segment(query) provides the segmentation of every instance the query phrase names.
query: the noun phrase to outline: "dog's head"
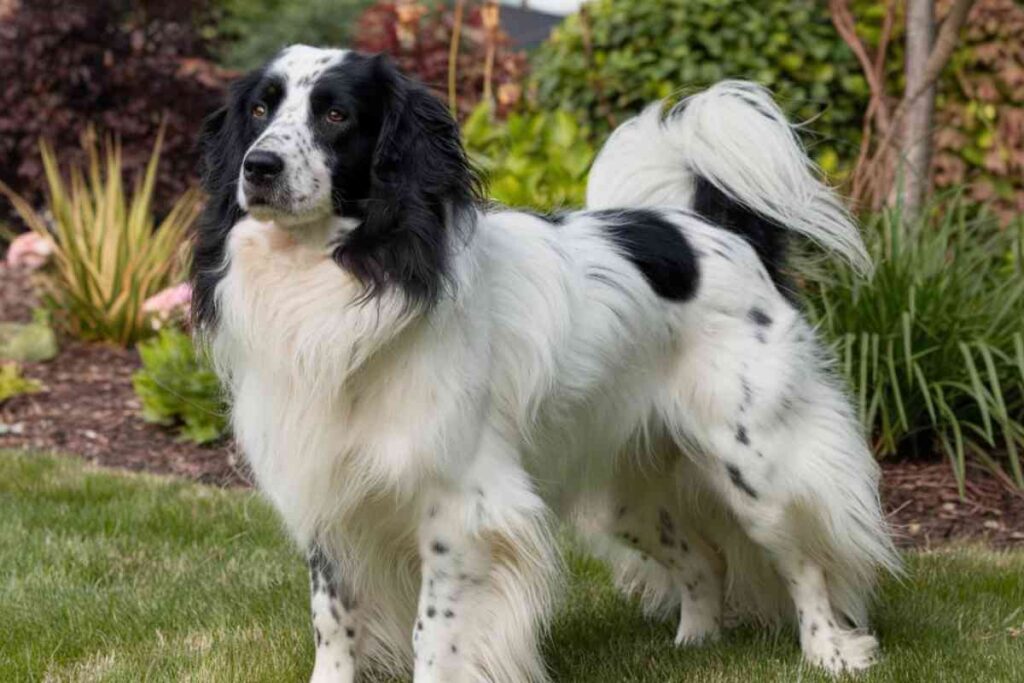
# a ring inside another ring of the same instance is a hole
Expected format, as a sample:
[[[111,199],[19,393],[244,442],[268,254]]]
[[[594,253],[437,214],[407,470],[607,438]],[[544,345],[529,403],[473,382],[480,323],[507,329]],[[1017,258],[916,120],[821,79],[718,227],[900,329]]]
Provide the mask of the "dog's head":
[[[444,104],[425,87],[401,75],[386,57],[298,45],[287,48],[264,66],[233,83],[228,104],[205,120],[200,138],[203,184],[211,198],[196,247],[196,278],[202,278],[201,268],[223,258],[223,243],[230,228],[244,213],[294,231],[337,216],[356,227],[337,237],[334,257],[375,291],[394,284],[402,287],[413,299],[434,297],[443,278],[451,221],[478,199],[478,183],[462,149],[458,127]]]

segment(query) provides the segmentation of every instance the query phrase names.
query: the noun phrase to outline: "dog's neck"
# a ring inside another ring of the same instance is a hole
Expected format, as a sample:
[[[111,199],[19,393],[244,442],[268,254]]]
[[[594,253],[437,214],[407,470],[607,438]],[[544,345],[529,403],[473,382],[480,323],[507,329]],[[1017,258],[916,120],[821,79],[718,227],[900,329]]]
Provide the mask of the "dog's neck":
[[[357,219],[333,215],[329,215],[310,220],[299,222],[290,221],[273,218],[267,219],[253,217],[262,222],[272,224],[275,228],[288,236],[293,243],[299,246],[315,250],[331,250],[347,235],[358,227],[361,222]]]

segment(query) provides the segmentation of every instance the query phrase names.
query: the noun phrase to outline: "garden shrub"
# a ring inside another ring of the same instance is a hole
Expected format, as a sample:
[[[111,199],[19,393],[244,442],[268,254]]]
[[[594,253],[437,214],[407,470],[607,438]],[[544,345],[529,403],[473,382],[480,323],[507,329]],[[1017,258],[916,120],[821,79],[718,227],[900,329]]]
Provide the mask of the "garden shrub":
[[[168,327],[161,330],[156,337],[142,342],[138,346],[143,368],[133,375],[134,389],[142,405],[144,419],[150,422],[165,425],[178,425],[181,438],[201,444],[217,440],[227,432],[227,410],[220,384],[205,354],[197,352],[189,335],[176,328]]]
[[[286,45],[296,43],[318,46],[344,47],[348,45],[356,22],[361,12],[370,4],[372,0],[307,0],[303,2],[292,2],[288,0],[219,0],[217,4],[213,38],[220,61],[228,67],[246,70],[257,67]]]
[[[962,484],[969,456],[997,470],[1009,468],[1009,478],[1024,488],[1021,462],[1024,457],[1024,222],[1003,230],[994,215],[972,215],[962,200],[938,198],[935,205],[943,207],[932,220],[903,221],[897,209],[866,222],[865,236],[877,270],[864,280],[840,266],[827,266],[808,293],[810,317],[834,343],[878,455],[931,455],[939,451],[949,457]]]
[[[125,151],[125,171],[135,174],[146,167],[149,152],[161,123],[165,122],[164,161],[157,179],[155,198],[157,211],[167,210],[170,200],[185,190],[195,178],[194,140],[202,117],[221,103],[224,75],[204,59],[206,52],[198,27],[204,22],[190,18],[203,7],[196,1],[177,3],[133,2],[106,0],[34,0],[21,2],[11,15],[0,22],[0,73],[5,74],[0,95],[0,179],[26,197],[34,207],[41,203],[46,182],[36,148],[41,137],[47,139],[70,160],[84,160],[76,142],[88,123],[119,136]],[[0,215],[9,208],[0,201]]]
[[[440,4],[432,7],[420,2],[399,6],[397,2],[379,1],[367,9],[360,18],[355,38],[355,48],[368,52],[382,52],[391,56],[403,72],[424,82],[447,100],[449,55],[454,23],[453,10]],[[461,31],[456,75],[457,115],[461,118],[468,116],[483,97],[486,77],[485,67],[487,43],[483,14],[479,5],[467,3]],[[500,29],[496,32],[494,63],[491,79],[492,95],[497,114],[503,116],[521,101],[521,84],[527,73],[526,53],[512,49],[507,36]]]
[[[826,3],[809,0],[796,0],[750,3],[743,0],[595,0],[585,6],[587,12],[569,16],[533,58],[533,92],[542,109],[564,110],[577,119],[591,122],[597,135],[602,135],[653,100],[695,90],[725,78],[743,78],[757,81],[774,90],[784,108],[796,119],[812,121],[808,127],[818,135],[809,139],[814,156],[827,172],[836,171],[840,159],[853,160],[863,112],[867,104],[868,88],[853,54],[838,36],[830,21]]]
[[[565,111],[511,113],[505,122],[495,121],[489,106],[482,104],[468,118],[462,129],[467,150],[473,163],[484,172],[492,198],[506,205],[548,211],[566,207],[577,208],[584,203],[587,173],[596,151],[589,141],[589,131]]]
[[[181,254],[189,229],[199,210],[199,194],[192,189],[179,197],[156,228],[152,206],[163,139],[162,130],[158,132],[143,175],[137,180],[130,197],[124,186],[121,144],[108,139],[100,152],[93,130],[82,137],[87,167],[72,166],[65,181],[53,149],[44,140],[39,147],[47,185],[47,217],[34,210],[29,200],[19,196],[0,181],[0,193],[6,195],[23,221],[41,238],[51,242],[53,267],[44,272],[42,297],[45,306],[52,312],[55,325],[78,339],[108,341],[127,346],[151,332],[142,303],[180,278],[186,267]]]

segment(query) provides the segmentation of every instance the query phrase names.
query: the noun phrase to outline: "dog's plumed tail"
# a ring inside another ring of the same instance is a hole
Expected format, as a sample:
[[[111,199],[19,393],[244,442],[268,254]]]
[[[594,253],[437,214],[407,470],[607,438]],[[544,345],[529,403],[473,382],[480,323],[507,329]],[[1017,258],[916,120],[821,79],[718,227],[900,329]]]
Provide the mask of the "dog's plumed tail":
[[[661,103],[653,104],[636,117],[616,129],[599,154],[590,172],[587,191],[587,207],[592,209],[664,205],[689,207],[709,220],[745,234],[762,256],[778,253],[785,231],[796,232],[843,258],[860,272],[870,272],[871,262],[857,228],[836,194],[818,178],[818,173],[788,120],[765,88],[750,82],[729,80],[685,99],[664,115]]]

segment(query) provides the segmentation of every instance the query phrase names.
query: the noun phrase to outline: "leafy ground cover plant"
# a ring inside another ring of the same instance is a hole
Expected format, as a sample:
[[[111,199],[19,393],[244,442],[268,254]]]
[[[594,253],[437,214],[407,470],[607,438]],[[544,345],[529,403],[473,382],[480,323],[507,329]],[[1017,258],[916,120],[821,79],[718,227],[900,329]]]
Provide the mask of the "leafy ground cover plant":
[[[196,350],[189,335],[172,327],[165,327],[155,337],[138,344],[143,367],[133,377],[133,387],[142,404],[144,420],[165,425],[180,425],[181,438],[202,444],[216,440],[225,434],[227,426],[227,411],[219,382],[204,353]]]
[[[589,141],[589,130],[565,111],[541,112],[519,112],[510,114],[505,122],[495,120],[488,105],[482,104],[475,109],[463,126],[463,135],[471,160],[486,174],[491,197],[506,205],[548,211],[564,207],[579,207],[584,203],[587,172],[595,154],[595,149]]]
[[[2,362],[0,366],[0,404],[15,396],[28,393],[34,393],[39,391],[43,388],[39,382],[22,376],[20,366],[14,362]]]
[[[71,167],[68,180],[63,179],[56,154],[45,140],[39,144],[47,182],[47,209],[53,221],[34,209],[29,202],[0,181],[0,191],[8,197],[20,217],[35,233],[53,243],[53,267],[43,275],[43,302],[52,312],[55,325],[78,339],[114,342],[127,347],[150,332],[141,303],[168,285],[180,280],[184,264],[180,252],[199,207],[199,194],[189,189],[173,205],[158,227],[154,228],[152,205],[163,136],[158,134],[144,173],[136,181],[130,196],[124,187],[121,143],[107,138],[100,150],[94,131],[88,130],[82,141],[87,160],[87,168]]]
[[[807,298],[811,316],[837,348],[842,369],[859,402],[861,414],[879,456],[898,454],[934,455],[936,447],[949,458],[962,488],[969,457],[978,460],[1020,487],[1024,487],[1024,307],[1024,221],[1003,230],[994,216],[971,212],[963,202],[953,198],[930,218],[914,222],[903,220],[898,208],[868,220],[864,232],[877,269],[863,280],[841,268],[827,265]]]

